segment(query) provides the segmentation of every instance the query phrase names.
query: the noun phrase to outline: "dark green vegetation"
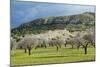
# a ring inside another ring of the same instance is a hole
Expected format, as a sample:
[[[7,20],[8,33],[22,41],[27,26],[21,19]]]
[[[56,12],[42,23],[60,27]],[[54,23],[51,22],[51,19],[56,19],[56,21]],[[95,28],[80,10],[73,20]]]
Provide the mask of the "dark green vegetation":
[[[83,61],[81,62],[90,61],[95,61],[95,49],[92,47],[88,48],[88,51],[86,55],[84,53],[84,49],[80,48],[79,50],[75,49],[67,48],[62,47],[64,48],[59,49],[59,51],[57,52],[55,47],[50,47],[46,49],[42,48],[38,48],[37,50],[33,49],[32,51],[32,55],[29,56],[28,54],[24,53],[24,50],[18,50],[20,49],[11,52],[11,63],[12,67],[14,65],[29,65],[34,64],[32,65],[39,64],[44,64],[59,63],[66,63],[69,62],[67,63],[72,62],[79,62]]]
[[[16,28],[13,28],[11,31],[11,36],[15,38],[17,37],[15,36],[22,36],[26,34],[37,34],[45,32],[49,30],[61,29],[65,29],[65,28],[70,31],[72,32],[75,31],[82,31],[91,27],[94,26],[95,22],[95,13],[87,12],[86,12],[82,14],[73,15],[69,16],[65,16],[53,17],[46,17],[34,20],[30,22],[26,23],[23,24]]]

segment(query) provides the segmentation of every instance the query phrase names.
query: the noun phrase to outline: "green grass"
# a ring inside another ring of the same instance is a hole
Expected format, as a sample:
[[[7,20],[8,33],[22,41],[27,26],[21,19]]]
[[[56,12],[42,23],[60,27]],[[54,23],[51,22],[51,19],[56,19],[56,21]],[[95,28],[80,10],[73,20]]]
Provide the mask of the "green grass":
[[[32,51],[32,55],[29,56],[28,53],[24,53],[24,50],[17,50],[11,51],[11,66],[16,65],[28,65],[43,64],[49,64],[54,63],[52,64],[57,63],[65,63],[74,62],[89,61],[94,61],[95,59],[95,49],[93,48],[88,48],[88,52],[86,56],[84,53],[84,51],[81,47],[79,50],[75,49],[64,48],[64,47],[59,49],[59,51],[57,52],[55,47],[50,47],[48,48],[39,48],[36,50],[33,49]]]

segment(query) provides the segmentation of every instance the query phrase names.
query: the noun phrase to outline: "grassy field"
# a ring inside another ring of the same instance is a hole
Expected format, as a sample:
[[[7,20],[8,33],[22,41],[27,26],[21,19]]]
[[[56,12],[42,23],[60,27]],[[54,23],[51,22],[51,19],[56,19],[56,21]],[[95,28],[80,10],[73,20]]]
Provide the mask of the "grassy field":
[[[95,49],[91,47],[92,48],[88,48],[88,54],[86,55],[85,56],[84,51],[81,47],[79,50],[75,49],[64,48],[60,48],[58,52],[57,52],[55,47],[50,47],[48,48],[39,48],[36,50],[33,49],[32,51],[32,55],[29,56],[28,53],[24,53],[24,50],[19,50],[11,51],[11,66],[16,65],[29,65],[44,64],[49,64],[53,63],[51,64],[58,63],[67,63],[74,62],[89,61],[94,61],[95,59]]]

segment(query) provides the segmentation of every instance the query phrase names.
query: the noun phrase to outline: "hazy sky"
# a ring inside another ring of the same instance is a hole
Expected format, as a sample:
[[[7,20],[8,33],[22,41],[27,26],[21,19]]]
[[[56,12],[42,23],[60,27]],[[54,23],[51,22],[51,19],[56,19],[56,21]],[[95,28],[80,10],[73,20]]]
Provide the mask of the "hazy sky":
[[[87,6],[75,5],[61,4],[48,3],[44,3],[30,2],[18,2],[17,0],[17,2],[13,0],[11,3],[11,25],[12,27],[16,27],[23,23],[28,22],[35,19],[48,16],[63,16],[77,14],[85,12],[95,12],[95,6]]]

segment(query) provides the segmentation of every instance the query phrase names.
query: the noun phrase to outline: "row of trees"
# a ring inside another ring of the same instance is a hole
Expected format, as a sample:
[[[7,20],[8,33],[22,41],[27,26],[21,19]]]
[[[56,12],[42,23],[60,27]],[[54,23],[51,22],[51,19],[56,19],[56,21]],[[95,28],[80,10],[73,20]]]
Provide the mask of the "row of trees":
[[[92,28],[90,29],[89,29],[85,31],[82,32],[78,32],[74,33],[76,32],[71,33],[66,30],[62,30],[54,32],[53,30],[54,34],[52,32],[50,33],[45,34],[33,35],[27,35],[23,37],[22,36],[18,42],[16,42],[12,37],[11,40],[11,49],[14,48],[21,48],[25,50],[25,52],[26,54],[28,49],[28,54],[31,55],[31,52],[32,48],[38,49],[36,48],[41,47],[43,47],[48,48],[46,47],[53,46],[51,47],[55,46],[57,49],[58,52],[59,48],[64,45],[66,48],[67,43],[68,44],[72,45],[72,49],[74,45],[75,46],[76,46],[78,50],[81,46],[84,48],[84,54],[87,54],[87,48],[89,44],[93,45],[95,48],[95,38],[94,29]]]

